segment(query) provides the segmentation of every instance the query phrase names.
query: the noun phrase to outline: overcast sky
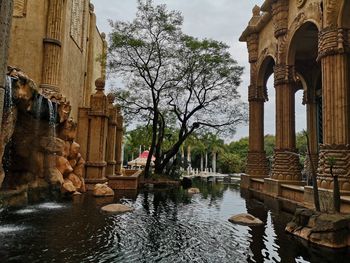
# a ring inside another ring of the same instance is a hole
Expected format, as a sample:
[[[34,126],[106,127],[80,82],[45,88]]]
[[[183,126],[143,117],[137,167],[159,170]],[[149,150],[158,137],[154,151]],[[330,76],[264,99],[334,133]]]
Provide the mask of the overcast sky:
[[[242,99],[247,102],[247,94],[249,82],[249,67],[246,43],[242,43],[238,41],[240,35],[247,25],[252,15],[252,9],[256,3],[259,7],[265,0],[164,0],[153,0],[158,4],[166,4],[169,9],[177,10],[181,12],[184,17],[183,29],[185,33],[200,38],[211,38],[222,41],[231,46],[230,50],[233,57],[240,65],[245,67],[244,73],[242,77],[243,82],[239,88]],[[109,33],[111,29],[108,23],[107,19],[130,21],[135,17],[137,2],[136,0],[91,0],[95,7],[95,12],[97,16],[97,25],[101,32]],[[270,77],[268,88],[269,100],[265,105],[265,134],[275,134],[275,103],[274,90],[272,87],[272,82]],[[296,122],[297,130],[305,129],[305,107],[301,105],[301,92],[298,92],[296,99]],[[248,126],[240,126],[232,139],[236,140],[242,137],[248,136]]]

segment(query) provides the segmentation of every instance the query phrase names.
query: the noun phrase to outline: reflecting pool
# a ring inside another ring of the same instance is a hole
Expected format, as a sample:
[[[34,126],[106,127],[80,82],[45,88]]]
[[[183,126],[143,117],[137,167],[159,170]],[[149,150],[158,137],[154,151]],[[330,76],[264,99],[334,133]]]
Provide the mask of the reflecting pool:
[[[304,242],[284,232],[285,225],[293,216],[281,211],[273,211],[257,200],[243,198],[238,187],[233,185],[215,184],[196,182],[195,186],[201,189],[201,194],[189,196],[184,189],[151,190],[136,192],[118,192],[116,197],[109,199],[97,199],[88,195],[76,196],[73,201],[47,202],[26,207],[22,209],[0,211],[0,262],[199,262],[346,262],[350,262],[350,250],[329,250],[308,245]],[[232,215],[246,212],[250,213],[262,220],[266,224],[256,227],[249,227],[231,224],[227,219]],[[114,201],[129,205],[135,208],[135,212],[119,215],[109,215],[101,214],[99,208]]]

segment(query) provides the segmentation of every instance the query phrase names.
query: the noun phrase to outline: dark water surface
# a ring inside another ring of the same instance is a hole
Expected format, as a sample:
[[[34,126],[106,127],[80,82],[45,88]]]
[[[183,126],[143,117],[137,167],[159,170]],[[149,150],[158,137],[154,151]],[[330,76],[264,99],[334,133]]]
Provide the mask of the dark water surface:
[[[96,199],[88,195],[83,195],[75,198],[74,202],[48,202],[20,209],[0,212],[0,262],[146,262],[293,262],[350,262],[350,250],[333,251],[310,246],[284,232],[285,225],[291,219],[291,215],[284,212],[272,211],[256,200],[242,198],[239,189],[231,185],[199,183],[197,187],[201,188],[201,194],[189,197],[183,189],[144,191],[140,193],[126,192],[119,192],[114,201],[130,205],[135,208],[135,212],[121,215],[104,215],[98,211],[102,205],[111,203],[113,199]],[[260,218],[266,224],[258,227],[247,227],[232,224],[226,220],[233,214],[248,212]]]

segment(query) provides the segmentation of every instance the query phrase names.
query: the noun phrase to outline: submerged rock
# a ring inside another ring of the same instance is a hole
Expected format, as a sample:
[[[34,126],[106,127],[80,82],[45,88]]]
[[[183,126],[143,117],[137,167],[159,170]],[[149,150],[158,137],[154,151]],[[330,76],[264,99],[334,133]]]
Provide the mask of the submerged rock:
[[[186,191],[190,194],[199,194],[200,192],[201,191],[197,188],[190,188]]]
[[[229,218],[228,220],[233,223],[249,226],[253,226],[262,225],[263,223],[260,219],[253,216],[254,215],[248,214],[243,213],[241,214],[235,215]]]
[[[96,184],[93,190],[93,194],[95,197],[99,197],[114,196],[114,191],[106,184]]]
[[[118,213],[132,212],[134,209],[134,208],[121,204],[108,204],[110,205],[103,206],[101,209],[102,212],[107,213],[115,214],[115,213],[119,214]]]

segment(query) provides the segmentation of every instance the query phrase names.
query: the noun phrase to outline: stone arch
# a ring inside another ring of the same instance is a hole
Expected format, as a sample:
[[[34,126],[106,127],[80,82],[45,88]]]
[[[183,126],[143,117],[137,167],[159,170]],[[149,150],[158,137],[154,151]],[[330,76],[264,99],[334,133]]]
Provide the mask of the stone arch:
[[[263,58],[259,64],[258,66],[257,77],[257,81],[256,86],[257,84],[258,89],[263,89],[263,93],[265,101],[269,100],[268,99],[267,88],[267,82],[269,78],[273,73],[275,64],[276,64],[276,60],[273,55],[268,54],[264,56],[263,57]]]
[[[302,23],[298,24],[293,31],[290,32],[288,36],[286,56],[286,64],[289,65],[294,65],[295,63],[296,48],[297,46],[299,47],[304,46],[304,48],[309,48],[311,47],[306,47],[305,43],[302,45],[297,45],[297,42],[299,35],[303,33],[303,30],[308,30],[306,29],[312,30],[313,28],[313,36],[317,41],[317,43],[318,44],[318,34],[319,30],[320,32],[320,28],[319,26],[314,20],[310,19],[306,20],[305,18]],[[318,46],[316,45],[313,49],[318,52]]]
[[[338,27],[343,28],[345,28],[350,29],[350,1],[344,0],[341,7],[340,12],[340,14],[338,18]]]

